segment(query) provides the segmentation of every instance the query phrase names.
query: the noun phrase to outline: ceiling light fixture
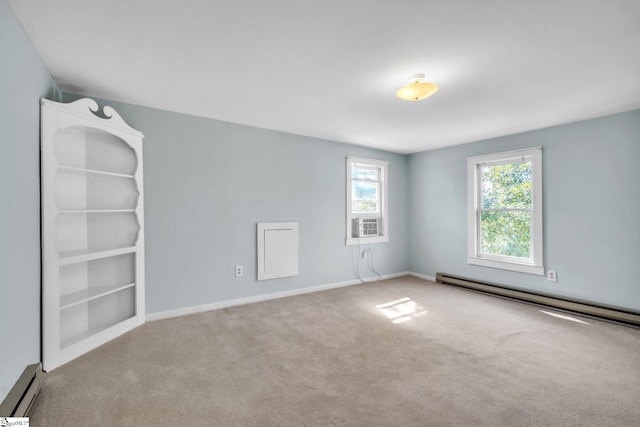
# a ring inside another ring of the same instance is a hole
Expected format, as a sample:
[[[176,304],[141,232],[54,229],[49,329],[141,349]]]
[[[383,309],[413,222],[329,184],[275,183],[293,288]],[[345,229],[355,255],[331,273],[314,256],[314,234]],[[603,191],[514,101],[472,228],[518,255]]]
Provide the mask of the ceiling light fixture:
[[[400,98],[409,101],[416,101],[424,99],[434,94],[438,89],[438,85],[429,82],[425,82],[425,74],[419,73],[411,77],[408,84],[400,88],[395,94]]]

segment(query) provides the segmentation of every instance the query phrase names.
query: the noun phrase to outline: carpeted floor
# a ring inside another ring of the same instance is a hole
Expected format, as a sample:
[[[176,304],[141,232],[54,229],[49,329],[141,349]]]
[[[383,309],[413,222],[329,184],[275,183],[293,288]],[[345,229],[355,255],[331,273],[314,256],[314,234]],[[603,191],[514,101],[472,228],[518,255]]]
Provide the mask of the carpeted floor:
[[[394,279],[147,323],[139,328],[45,375],[44,387],[29,418],[32,426],[331,426],[640,426],[640,330],[576,316],[556,317],[541,311],[558,312],[409,277]]]

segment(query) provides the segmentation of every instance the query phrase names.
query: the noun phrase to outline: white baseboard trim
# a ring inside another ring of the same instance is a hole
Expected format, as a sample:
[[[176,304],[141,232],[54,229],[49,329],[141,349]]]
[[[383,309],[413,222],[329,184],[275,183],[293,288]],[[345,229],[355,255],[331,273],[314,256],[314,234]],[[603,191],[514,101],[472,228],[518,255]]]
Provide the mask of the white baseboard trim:
[[[348,281],[302,288],[286,291],[260,295],[206,304],[159,312],[146,314],[145,318],[148,322],[176,317],[203,312],[264,301],[304,294],[337,288],[361,284],[362,282],[357,279]],[[391,274],[372,277],[363,278],[363,282],[371,282],[416,274],[409,272],[400,272]]]
[[[422,274],[413,272],[408,272],[408,275],[419,278],[435,282],[436,280],[436,278],[432,276]]]

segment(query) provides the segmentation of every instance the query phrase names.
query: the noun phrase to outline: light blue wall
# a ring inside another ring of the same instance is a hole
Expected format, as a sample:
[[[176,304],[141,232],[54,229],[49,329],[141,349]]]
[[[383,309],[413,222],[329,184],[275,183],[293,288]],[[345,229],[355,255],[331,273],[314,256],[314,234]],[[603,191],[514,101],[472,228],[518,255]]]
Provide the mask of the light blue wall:
[[[491,281],[521,288],[640,310],[640,166],[640,110],[630,112],[443,149],[414,154],[409,157],[410,207],[409,218],[411,226],[410,253],[411,271],[434,276],[438,271]],[[544,263],[546,268],[557,270],[558,282],[552,283],[544,277],[470,265],[466,263],[467,243],[466,157],[475,155],[535,146],[543,146],[544,218]]]
[[[344,246],[345,220],[345,156],[350,155],[390,161],[390,243],[372,245],[376,270],[385,275],[409,270],[428,275],[443,271],[555,294],[640,309],[640,228],[637,221],[640,210],[640,111],[632,112],[408,156],[135,106],[109,102],[134,127],[144,132],[146,234],[147,312],[151,313],[355,279],[352,259],[357,257],[357,249]],[[59,90],[27,38],[5,0],[0,0],[0,176],[3,204],[0,210],[0,343],[0,400],[4,397],[26,365],[40,360],[40,250],[39,227],[39,97],[59,99]],[[558,270],[558,282],[553,284],[541,277],[467,265],[466,258],[466,156],[543,145],[545,193],[545,266]],[[298,277],[256,282],[256,223],[263,221],[298,221],[300,225],[300,273]],[[236,280],[233,274],[236,264],[244,264],[245,276]],[[373,275],[362,268],[363,277]]]
[[[376,270],[383,275],[407,271],[408,265],[406,220],[408,203],[407,197],[406,156],[349,145],[114,102],[100,101],[101,105],[112,105],[130,125],[144,133],[144,159],[146,274],[146,296],[147,312],[152,313],[301,288],[354,280],[352,252],[357,259],[357,248],[345,247],[346,155],[389,160],[390,242],[371,245]],[[299,276],[258,282],[256,278],[256,222],[299,221]],[[234,265],[244,265],[244,277],[234,278]],[[364,277],[373,276],[362,262],[359,270]],[[76,99],[75,95],[65,94],[65,101]]]
[[[0,197],[2,201],[0,208],[0,346],[0,402],[4,398],[26,366],[40,361],[40,215],[39,150],[39,98],[44,97],[54,98],[60,94],[48,71],[22,29],[6,0],[0,0]]]

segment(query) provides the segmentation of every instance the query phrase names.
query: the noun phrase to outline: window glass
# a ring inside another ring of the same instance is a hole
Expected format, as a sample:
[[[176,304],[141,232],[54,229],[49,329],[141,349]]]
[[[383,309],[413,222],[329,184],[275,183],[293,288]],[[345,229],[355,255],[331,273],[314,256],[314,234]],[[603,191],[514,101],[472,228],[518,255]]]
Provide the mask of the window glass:
[[[352,183],[352,213],[379,213],[379,183],[375,182],[354,181]]]
[[[514,211],[508,212],[482,211],[481,216],[481,252],[484,254],[489,254],[512,257],[531,258],[531,241],[530,237],[531,227],[531,213],[528,211]]]
[[[530,236],[531,226],[532,190],[532,173],[530,160],[511,163],[492,165],[482,165],[480,170],[481,180],[481,204],[480,227],[481,231],[480,246],[481,253],[512,257],[531,258],[531,240]]]
[[[501,208],[530,208],[532,204],[532,176],[531,161],[488,166],[482,166],[482,209]]]
[[[367,180],[372,180],[379,181],[379,169],[381,168],[371,165],[353,164],[352,169],[352,179]]]

